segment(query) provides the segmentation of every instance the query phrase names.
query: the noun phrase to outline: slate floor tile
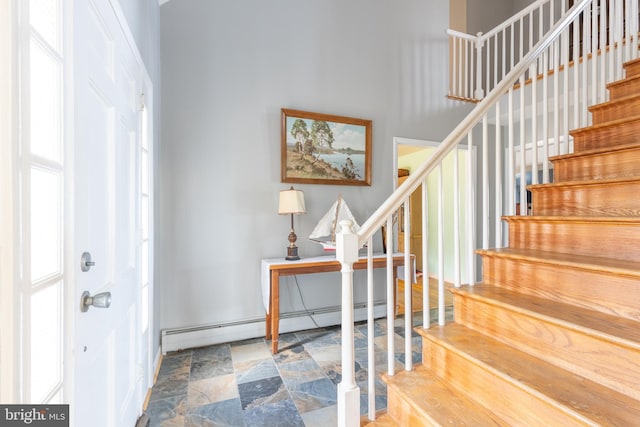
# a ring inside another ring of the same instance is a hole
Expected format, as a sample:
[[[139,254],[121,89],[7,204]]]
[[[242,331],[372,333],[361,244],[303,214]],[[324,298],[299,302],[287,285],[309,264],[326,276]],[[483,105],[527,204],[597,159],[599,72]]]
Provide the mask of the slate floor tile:
[[[153,388],[147,411],[150,418],[150,427],[207,427],[211,426],[248,427],[303,427],[337,426],[337,386],[342,379],[341,356],[341,330],[339,326],[308,330],[280,335],[278,354],[271,355],[271,342],[261,338],[216,345],[170,353],[164,356],[157,381]],[[366,415],[368,403],[367,394],[367,339],[368,329],[365,321],[355,324],[355,379],[361,390],[361,413]],[[378,319],[374,326],[376,370],[378,374],[386,371],[387,319]],[[404,368],[404,319],[400,317],[394,320],[395,365],[396,371]],[[375,399],[377,411],[387,408],[386,386],[378,378],[376,382]],[[421,358],[421,337],[412,337],[412,359],[417,363]],[[421,325],[418,313],[413,320],[414,325]]]
[[[262,405],[278,402],[278,401],[288,399],[289,395],[280,377],[273,377],[245,383],[238,384],[240,398],[243,410]]]

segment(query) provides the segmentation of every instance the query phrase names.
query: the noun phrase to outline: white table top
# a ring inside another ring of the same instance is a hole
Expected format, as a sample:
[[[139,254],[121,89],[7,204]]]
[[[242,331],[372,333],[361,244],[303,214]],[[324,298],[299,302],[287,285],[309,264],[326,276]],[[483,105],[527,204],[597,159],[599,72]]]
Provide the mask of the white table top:
[[[270,267],[273,265],[291,265],[303,263],[307,263],[328,262],[337,260],[335,254],[303,258],[299,259],[301,260],[289,261],[283,257],[262,259],[261,266],[261,285],[263,300],[263,304],[267,313],[269,313],[270,287]],[[387,254],[374,254],[372,258],[385,258]],[[412,271],[412,280],[415,280],[415,262]],[[392,256],[399,256],[404,255],[403,253],[393,253]],[[366,256],[360,256],[359,259],[366,259]]]

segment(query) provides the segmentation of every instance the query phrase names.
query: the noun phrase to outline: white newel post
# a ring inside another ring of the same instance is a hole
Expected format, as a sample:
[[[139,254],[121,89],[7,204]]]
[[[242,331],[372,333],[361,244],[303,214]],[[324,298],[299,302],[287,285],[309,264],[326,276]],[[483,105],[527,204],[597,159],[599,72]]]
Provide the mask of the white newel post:
[[[483,67],[482,54],[482,50],[484,43],[482,36],[482,32],[478,32],[476,40],[476,87],[474,93],[474,99],[480,100],[484,98],[484,92],[482,88],[482,75]]]
[[[357,427],[360,423],[360,390],[355,381],[354,321],[353,304],[353,263],[358,260],[358,236],[351,231],[352,221],[344,220],[340,222],[341,230],[336,236],[336,259],[341,263],[342,287],[342,320],[341,327],[342,341],[341,345],[342,349],[342,379],[337,388],[338,426],[343,427]]]

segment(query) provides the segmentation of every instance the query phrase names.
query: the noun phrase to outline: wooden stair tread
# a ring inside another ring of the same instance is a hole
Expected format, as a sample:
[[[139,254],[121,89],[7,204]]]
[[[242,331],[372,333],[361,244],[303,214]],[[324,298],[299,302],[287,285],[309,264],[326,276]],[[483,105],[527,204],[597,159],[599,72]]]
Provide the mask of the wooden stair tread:
[[[625,224],[640,224],[640,217],[601,217],[593,216],[595,217],[577,216],[531,216],[517,215],[515,216],[503,216],[502,219],[508,222],[553,222],[576,223],[607,223],[612,224],[616,223]]]
[[[582,187],[598,185],[620,184],[640,182],[640,176],[633,176],[631,177],[621,177],[601,179],[569,181],[566,181],[542,184],[530,184],[525,187],[531,190],[535,189],[548,188],[577,187]]]
[[[633,143],[618,145],[610,147],[598,148],[572,153],[554,156],[550,156],[549,159],[551,162],[559,160],[564,160],[583,157],[592,156],[597,156],[603,154],[607,154],[616,151],[621,151],[639,149],[640,147],[640,139],[638,143]]]
[[[626,61],[622,66],[626,68],[632,66],[636,64],[640,64],[640,57],[634,59]]]
[[[445,382],[424,366],[419,365],[412,371],[401,371],[393,376],[383,375],[384,382],[397,393],[425,420],[430,420],[431,424],[419,424],[422,425],[491,426],[507,426],[508,424],[496,417],[493,413],[458,391],[449,387]]]
[[[376,420],[372,421],[365,416],[361,418],[360,427],[400,427],[393,419],[389,414],[385,413],[380,415],[376,415]]]
[[[568,253],[561,253],[525,248],[500,248],[488,250],[477,250],[476,253],[483,256],[491,256],[525,260],[533,262],[565,266],[578,269],[602,272],[607,272],[620,275],[640,277],[640,266],[637,262],[611,258],[579,255]]]
[[[587,424],[592,420],[605,425],[635,425],[640,418],[640,402],[587,379],[571,373],[527,354],[487,336],[458,324],[450,324],[443,327],[437,326],[430,329],[417,328],[418,333],[424,337],[444,346],[449,350],[464,355],[470,362],[482,365],[488,370],[507,381],[527,390],[532,394],[552,405],[566,408],[566,411],[574,413],[578,417],[582,417]]]
[[[589,112],[593,112],[599,110],[610,108],[617,105],[626,103],[636,101],[640,98],[640,94],[633,94],[627,96],[597,104],[588,107]]]
[[[482,299],[493,305],[507,306],[511,309],[534,317],[543,318],[550,323],[561,324],[567,328],[603,338],[640,351],[640,323],[635,321],[568,304],[517,292],[491,285],[481,285],[477,286],[451,289],[454,294],[465,294],[471,298]]]
[[[629,123],[640,121],[640,115],[631,117],[625,118],[610,121],[572,130],[569,133],[574,137],[580,134],[591,132],[597,130],[616,127],[622,125]],[[640,78],[640,75],[637,77]]]
[[[616,87],[617,86],[621,86],[640,79],[640,74],[636,75],[634,75],[615,81],[606,84],[606,88],[609,90]]]

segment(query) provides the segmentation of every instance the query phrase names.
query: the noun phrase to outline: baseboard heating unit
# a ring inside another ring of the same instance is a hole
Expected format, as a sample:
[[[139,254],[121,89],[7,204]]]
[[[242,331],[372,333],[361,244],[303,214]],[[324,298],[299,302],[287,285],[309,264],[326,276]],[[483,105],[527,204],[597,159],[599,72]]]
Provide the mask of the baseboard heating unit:
[[[188,327],[163,329],[161,340],[162,354],[164,355],[170,352],[241,340],[261,337],[265,336],[266,326],[264,317],[260,317],[228,322]],[[279,328],[280,334],[321,327],[339,325],[341,321],[340,305],[315,309],[281,313]],[[354,321],[366,320],[367,312],[365,303],[354,304]],[[386,316],[386,301],[379,301],[374,304],[374,317],[377,318]]]

